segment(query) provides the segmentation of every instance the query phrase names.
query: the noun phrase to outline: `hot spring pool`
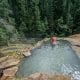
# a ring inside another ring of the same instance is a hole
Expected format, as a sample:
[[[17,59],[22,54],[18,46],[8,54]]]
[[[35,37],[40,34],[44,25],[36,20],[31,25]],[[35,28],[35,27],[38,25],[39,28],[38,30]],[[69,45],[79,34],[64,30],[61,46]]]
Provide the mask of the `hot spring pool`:
[[[56,45],[52,48],[51,44],[48,42],[47,42],[40,47],[36,48],[31,51],[32,55],[28,57],[23,58],[21,62],[17,73],[16,72],[16,76],[21,77],[29,76],[30,75],[37,72],[48,73],[56,73],[54,72],[59,73],[70,74],[74,75],[76,71],[78,76],[79,74],[80,76],[80,60],[73,49],[72,50],[71,45],[68,41],[60,40],[61,41],[57,41],[57,45]]]

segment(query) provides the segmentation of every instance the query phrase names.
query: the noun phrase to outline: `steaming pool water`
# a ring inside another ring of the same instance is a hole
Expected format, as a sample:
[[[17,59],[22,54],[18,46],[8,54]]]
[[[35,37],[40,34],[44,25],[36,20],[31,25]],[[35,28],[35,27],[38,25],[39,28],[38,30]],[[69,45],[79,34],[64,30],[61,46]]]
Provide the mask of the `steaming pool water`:
[[[28,76],[34,73],[56,73],[54,72],[58,73],[62,73],[65,74],[70,75],[76,80],[80,80],[80,60],[78,56],[76,55],[75,51],[71,48],[71,44],[67,41],[63,40],[59,40],[58,42],[57,40],[57,46],[56,44],[53,48],[50,43],[51,42],[47,42],[45,43],[41,46],[32,50],[31,51],[32,55],[27,57],[23,58],[21,62],[17,73],[16,74],[17,77],[23,77]]]

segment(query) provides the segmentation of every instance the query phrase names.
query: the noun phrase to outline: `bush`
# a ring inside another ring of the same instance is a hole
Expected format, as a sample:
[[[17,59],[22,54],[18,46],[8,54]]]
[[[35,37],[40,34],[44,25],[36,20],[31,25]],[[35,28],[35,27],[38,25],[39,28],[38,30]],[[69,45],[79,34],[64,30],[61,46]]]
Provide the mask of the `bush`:
[[[5,29],[4,28],[0,28],[0,46],[7,45],[8,39],[7,33]]]

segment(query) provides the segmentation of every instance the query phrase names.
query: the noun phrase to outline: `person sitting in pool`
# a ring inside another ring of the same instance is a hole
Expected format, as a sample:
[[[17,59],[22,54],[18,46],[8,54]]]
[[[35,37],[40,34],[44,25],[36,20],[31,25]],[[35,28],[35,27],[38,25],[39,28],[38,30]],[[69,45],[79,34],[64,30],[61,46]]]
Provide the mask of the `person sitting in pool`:
[[[56,45],[57,43],[57,38],[54,36],[51,37],[51,42],[52,46]]]

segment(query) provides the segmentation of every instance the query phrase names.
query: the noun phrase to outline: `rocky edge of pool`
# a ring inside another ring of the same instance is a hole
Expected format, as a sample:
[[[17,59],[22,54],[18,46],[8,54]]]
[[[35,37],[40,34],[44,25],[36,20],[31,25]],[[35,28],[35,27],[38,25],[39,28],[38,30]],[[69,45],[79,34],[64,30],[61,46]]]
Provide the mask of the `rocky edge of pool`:
[[[20,61],[21,59],[26,56],[30,56],[31,54],[31,52],[30,51],[35,48],[41,45],[45,42],[49,40],[49,38],[46,38],[42,40],[37,42],[36,44],[22,44],[24,43],[18,44],[11,44],[7,47],[2,47],[1,46],[0,51],[2,55],[0,59],[0,69],[5,68],[7,68],[3,70],[3,74],[2,77],[0,73],[1,79],[0,80],[73,80],[71,79],[75,80],[77,79],[74,79],[70,76],[72,75],[57,74],[58,73],[53,74],[41,73],[35,73],[31,75],[28,77],[20,78],[16,78],[15,75],[18,70],[18,65],[19,67]],[[72,45],[72,48],[77,52],[75,53],[79,56],[77,57],[80,57],[80,34],[75,34],[77,35],[73,35],[67,38],[58,38],[58,41],[60,39],[69,41]],[[79,75],[78,77],[79,79],[76,80],[80,80]]]

